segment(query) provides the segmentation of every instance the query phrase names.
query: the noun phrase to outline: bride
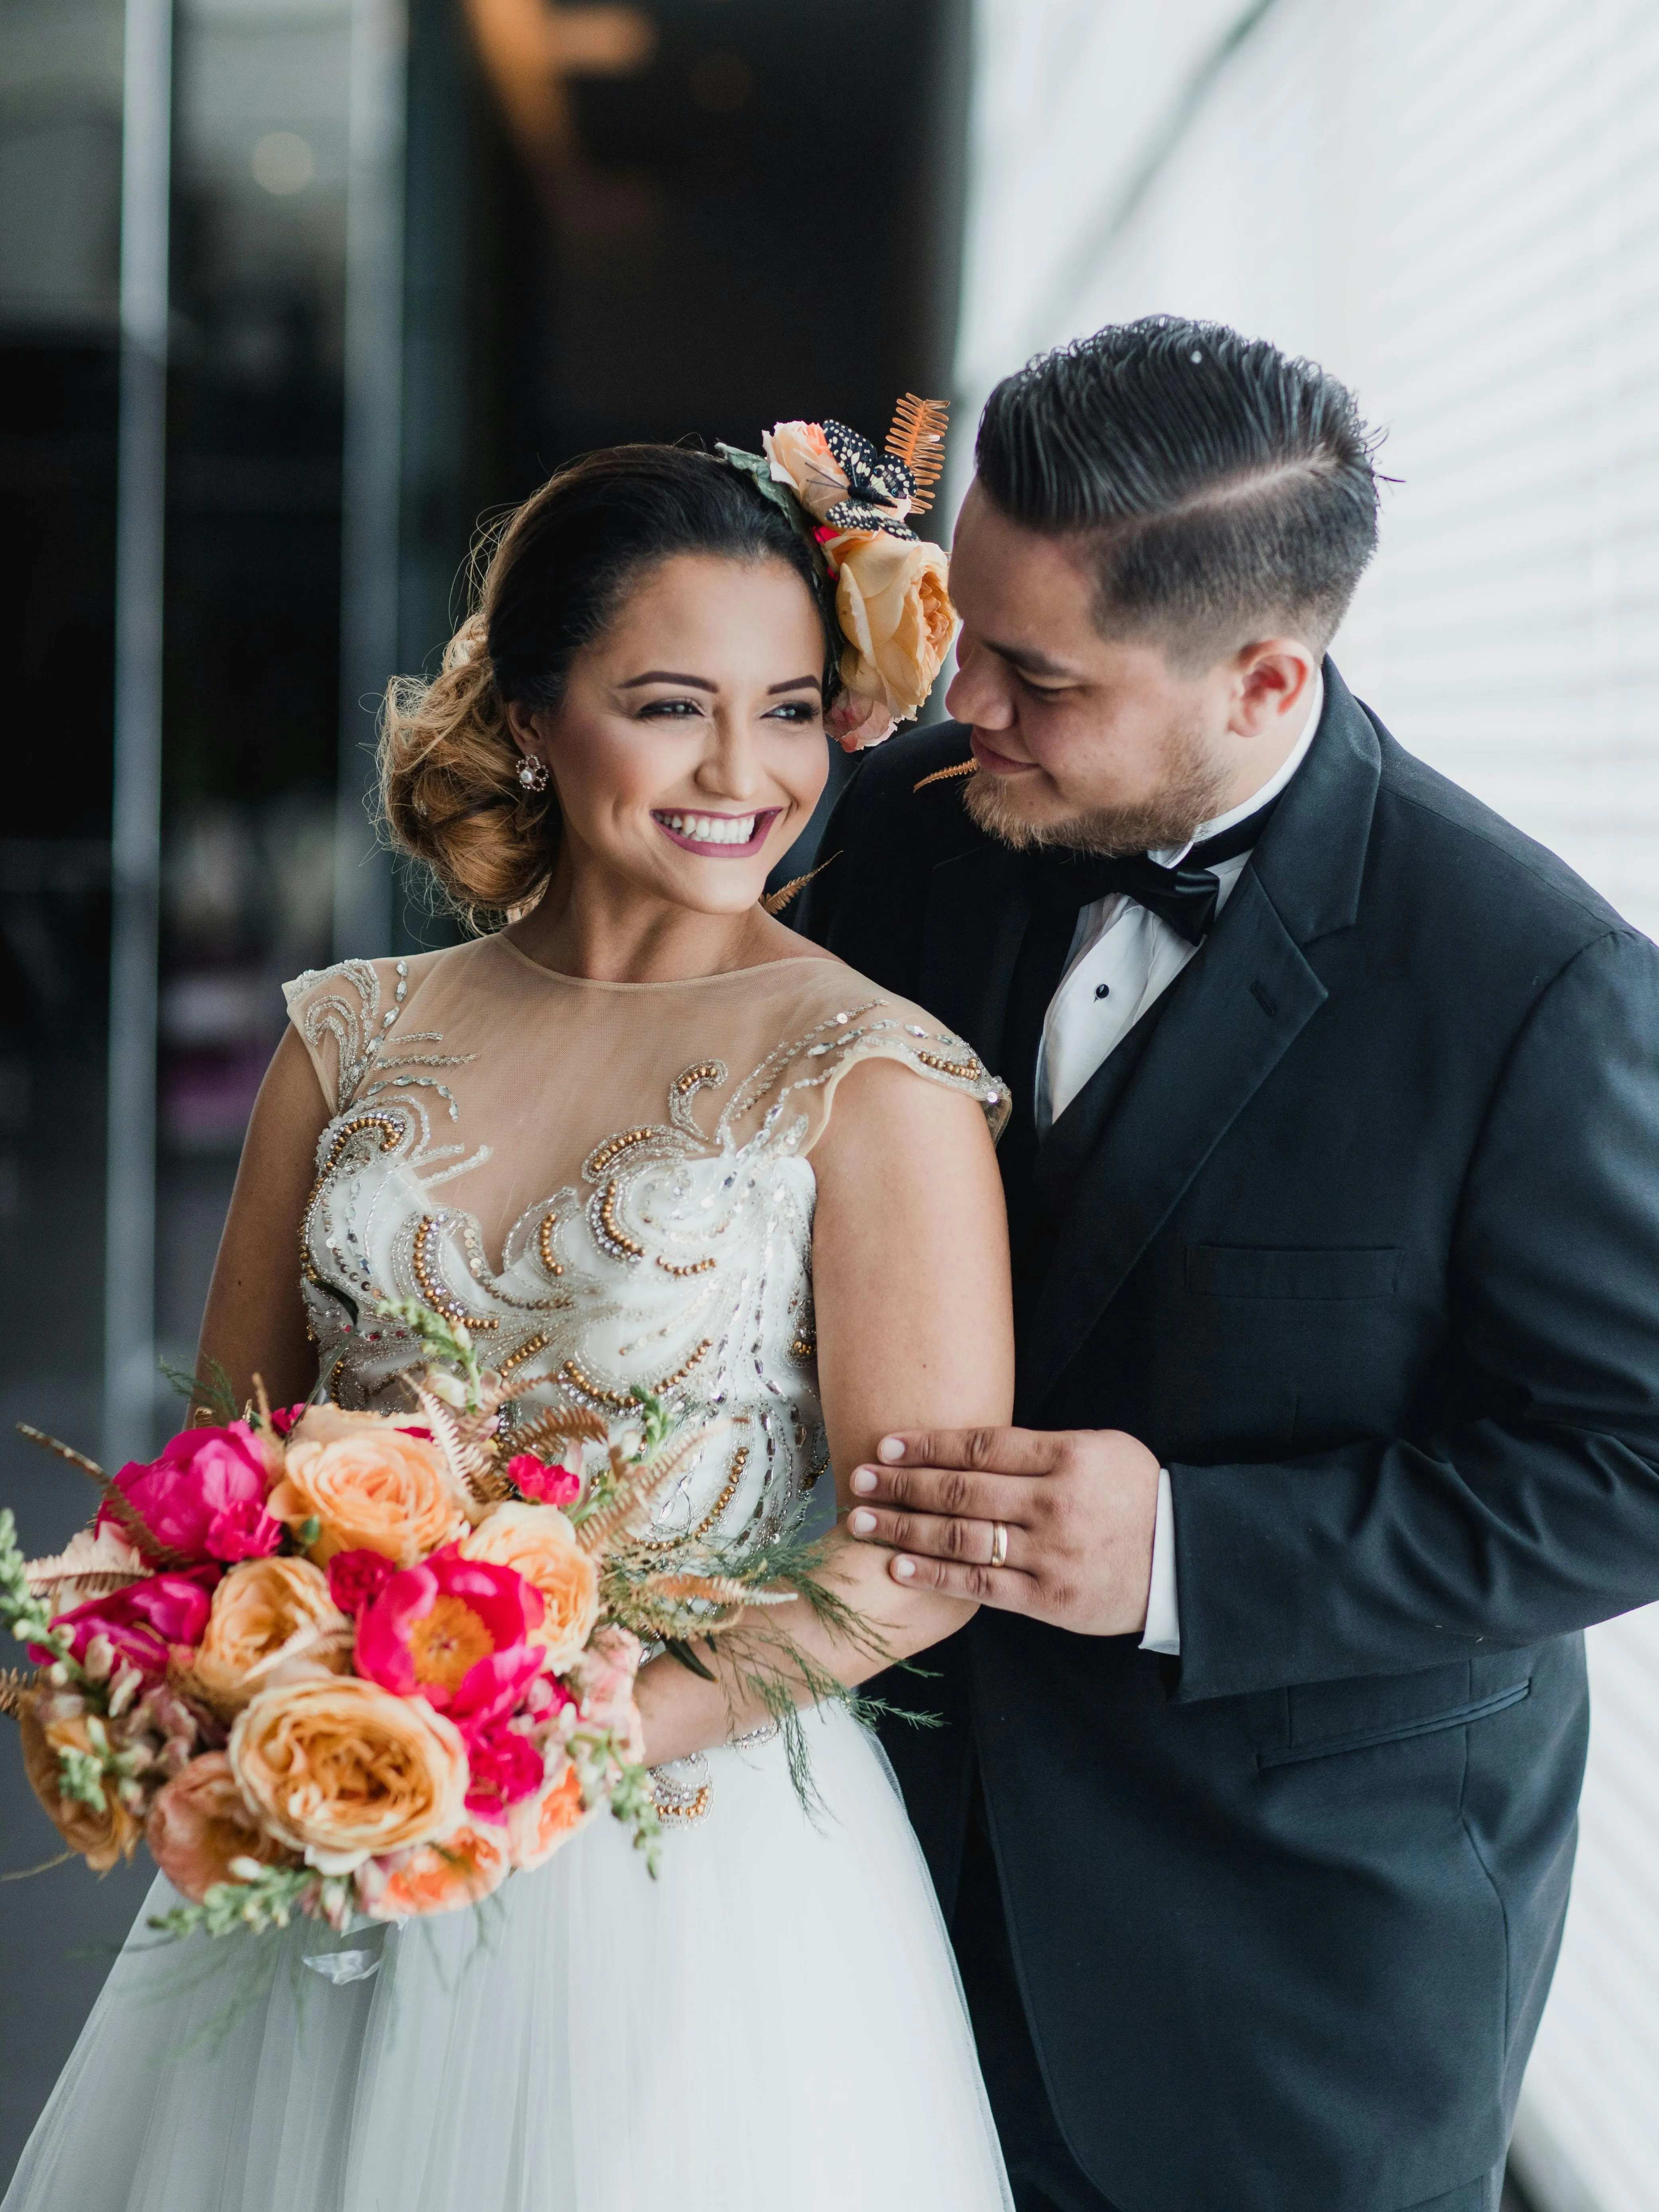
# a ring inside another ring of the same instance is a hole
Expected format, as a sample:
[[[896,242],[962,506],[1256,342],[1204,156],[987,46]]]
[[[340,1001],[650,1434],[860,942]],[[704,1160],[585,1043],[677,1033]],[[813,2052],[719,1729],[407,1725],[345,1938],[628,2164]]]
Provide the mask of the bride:
[[[1012,1389],[1006,1234],[993,1144],[1006,1096],[962,1043],[773,920],[760,892],[820,796],[842,653],[811,538],[736,459],[638,446],[592,456],[556,475],[513,519],[435,683],[395,687],[383,742],[384,805],[396,835],[463,908],[512,920],[453,949],[301,975],[252,1122],[210,1299],[202,1345],[244,1398],[258,1373],[277,1404],[323,1394],[348,1407],[391,1402],[407,1346],[379,1304],[410,1296],[469,1323],[492,1366],[541,1376],[547,1401],[616,1411],[643,1384],[684,1415],[731,1419],[659,1511],[658,1533],[764,1539],[827,1469],[842,1509],[849,1475],[890,1429],[1005,1422]],[[638,1697],[666,1833],[655,1883],[616,1823],[600,1819],[479,1908],[339,1936],[308,1921],[276,1937],[160,1945],[144,1919],[177,1900],[159,1881],[24,2154],[2,2212],[986,2212],[1009,2201],[944,1933],[919,1853],[874,1741],[837,1706],[807,1717],[817,1815],[798,1802],[781,1743],[734,1680],[703,1680],[665,1655],[641,1671]],[[883,1554],[834,1536],[834,1577],[896,1659],[959,1628],[969,1607],[892,1582]],[[848,1683],[878,1664],[809,1622],[796,1640]]]

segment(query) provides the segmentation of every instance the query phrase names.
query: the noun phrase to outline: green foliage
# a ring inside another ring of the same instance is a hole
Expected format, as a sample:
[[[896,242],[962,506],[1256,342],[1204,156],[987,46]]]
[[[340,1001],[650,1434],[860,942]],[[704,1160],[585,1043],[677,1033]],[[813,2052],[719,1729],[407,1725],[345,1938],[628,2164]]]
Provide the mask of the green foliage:
[[[216,1884],[207,1890],[201,1904],[180,1906],[166,1914],[150,1917],[148,1926],[176,1939],[198,1932],[217,1938],[244,1929],[257,1932],[287,1928],[296,1910],[321,1886],[316,1871],[302,1866],[260,1867],[248,1877]]]
[[[163,1359],[158,1363],[160,1370],[173,1389],[188,1401],[192,1411],[199,1407],[210,1413],[216,1425],[227,1426],[241,1419],[241,1413],[228,1371],[218,1360],[209,1356],[203,1360],[200,1371],[194,1374],[174,1367]]]
[[[68,1632],[54,1629],[46,1601],[28,1588],[26,1560],[17,1542],[15,1517],[10,1509],[0,1509],[0,1620],[17,1640],[51,1650],[68,1677],[82,1686],[92,1687],[86,1673],[71,1656],[71,1639]]]
[[[377,1302],[376,1310],[382,1317],[401,1322],[414,1334],[432,1361],[459,1372],[464,1385],[466,1412],[475,1413],[479,1409],[482,1370],[471,1334],[464,1321],[451,1321],[414,1297]]]

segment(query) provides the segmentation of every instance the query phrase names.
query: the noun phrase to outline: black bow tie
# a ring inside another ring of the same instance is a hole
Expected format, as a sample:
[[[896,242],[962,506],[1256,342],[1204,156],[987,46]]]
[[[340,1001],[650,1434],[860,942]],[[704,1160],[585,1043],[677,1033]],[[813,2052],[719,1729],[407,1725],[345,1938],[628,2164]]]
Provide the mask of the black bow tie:
[[[1200,945],[1214,924],[1220,892],[1219,880],[1212,871],[1214,865],[1252,849],[1278,802],[1276,798],[1244,821],[1191,848],[1174,867],[1163,866],[1146,854],[1121,856],[1096,855],[1060,848],[1041,848],[1030,855],[1033,896],[1042,905],[1071,912],[1113,894],[1125,895],[1162,919],[1190,945]]]

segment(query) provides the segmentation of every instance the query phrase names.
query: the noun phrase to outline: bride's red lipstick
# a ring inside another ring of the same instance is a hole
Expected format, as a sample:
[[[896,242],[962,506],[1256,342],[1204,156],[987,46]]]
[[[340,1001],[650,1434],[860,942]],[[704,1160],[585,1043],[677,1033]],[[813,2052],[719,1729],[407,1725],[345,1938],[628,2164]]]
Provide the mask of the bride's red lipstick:
[[[743,815],[730,815],[708,810],[652,810],[653,821],[672,842],[699,856],[717,859],[752,857],[760,852],[781,810],[775,807]],[[728,836],[712,838],[693,833],[706,824],[740,824],[752,821],[752,829],[745,842],[732,842]]]

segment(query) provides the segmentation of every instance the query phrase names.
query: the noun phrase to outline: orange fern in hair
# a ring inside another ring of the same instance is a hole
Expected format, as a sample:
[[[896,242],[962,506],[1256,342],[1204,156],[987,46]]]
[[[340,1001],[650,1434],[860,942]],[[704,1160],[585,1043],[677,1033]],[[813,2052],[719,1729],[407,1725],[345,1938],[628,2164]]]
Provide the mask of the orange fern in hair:
[[[934,489],[943,471],[943,449],[948,422],[948,404],[907,393],[896,404],[893,423],[886,438],[886,451],[909,468],[917,485],[911,512],[924,513],[932,507]]]

